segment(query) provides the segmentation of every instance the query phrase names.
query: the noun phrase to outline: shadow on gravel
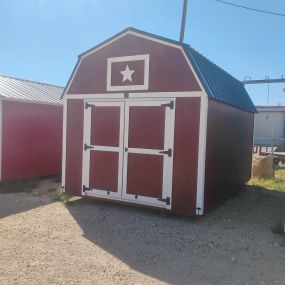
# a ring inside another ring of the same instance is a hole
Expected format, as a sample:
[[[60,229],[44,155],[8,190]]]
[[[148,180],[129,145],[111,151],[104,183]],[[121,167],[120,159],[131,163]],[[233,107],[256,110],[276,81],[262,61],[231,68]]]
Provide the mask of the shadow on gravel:
[[[48,196],[39,196],[29,193],[12,193],[8,194],[0,194],[0,219],[8,216],[21,213],[35,208],[47,205],[54,202],[52,198]]]
[[[229,284],[230,280],[242,281],[249,284],[259,284],[258,278],[264,274],[265,282],[271,280],[271,274],[279,278],[279,267],[268,267],[269,274],[265,273],[264,261],[273,264],[272,257],[282,262],[280,249],[275,248],[268,250],[263,248],[263,241],[272,242],[279,239],[271,233],[270,227],[284,209],[285,195],[266,191],[252,187],[248,187],[231,198],[226,203],[203,218],[193,219],[172,216],[162,217],[155,211],[120,205],[116,205],[99,201],[81,199],[68,204],[67,208],[84,232],[84,237],[130,266],[132,269],[170,284]],[[258,249],[254,248],[258,243]]]

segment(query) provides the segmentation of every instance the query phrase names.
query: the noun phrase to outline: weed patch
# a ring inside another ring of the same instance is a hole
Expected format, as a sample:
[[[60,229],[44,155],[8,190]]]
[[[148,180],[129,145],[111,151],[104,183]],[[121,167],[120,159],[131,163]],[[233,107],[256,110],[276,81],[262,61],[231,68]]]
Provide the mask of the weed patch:
[[[62,190],[57,190],[56,194],[55,201],[62,202],[62,203],[67,204],[70,200],[72,196],[67,194],[66,193],[61,191]]]

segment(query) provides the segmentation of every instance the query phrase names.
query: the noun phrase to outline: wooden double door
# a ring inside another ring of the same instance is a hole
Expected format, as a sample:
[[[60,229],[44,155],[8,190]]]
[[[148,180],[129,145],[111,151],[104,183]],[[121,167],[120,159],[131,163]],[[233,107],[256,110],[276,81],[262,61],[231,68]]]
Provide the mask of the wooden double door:
[[[174,124],[175,100],[141,101],[130,101],[113,101],[91,101],[85,102],[84,121],[83,177],[82,182],[83,195],[114,199],[171,209],[172,177]]]

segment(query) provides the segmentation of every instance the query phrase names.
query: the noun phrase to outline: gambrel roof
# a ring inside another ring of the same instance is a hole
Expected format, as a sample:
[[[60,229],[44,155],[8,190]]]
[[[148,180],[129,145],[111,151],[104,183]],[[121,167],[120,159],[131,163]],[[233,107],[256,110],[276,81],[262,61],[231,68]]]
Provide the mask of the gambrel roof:
[[[128,28],[94,47],[79,55],[79,59],[68,82],[66,87],[67,88],[80,61],[80,59],[94,50],[119,37],[130,32],[143,35],[176,45],[182,47],[185,53],[193,67],[209,97],[216,100],[250,112],[256,112],[256,109],[254,105],[242,83],[191,47],[190,45],[156,35],[132,28]],[[65,93],[66,89],[62,92]]]

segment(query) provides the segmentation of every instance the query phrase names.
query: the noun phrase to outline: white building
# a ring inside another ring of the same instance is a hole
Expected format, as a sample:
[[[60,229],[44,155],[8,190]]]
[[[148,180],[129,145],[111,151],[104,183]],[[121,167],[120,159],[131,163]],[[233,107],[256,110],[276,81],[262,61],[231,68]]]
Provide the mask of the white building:
[[[280,145],[285,143],[285,129],[284,123],[285,119],[285,106],[256,106],[258,113],[255,114],[254,133],[254,145],[271,145],[273,137],[273,145]]]

